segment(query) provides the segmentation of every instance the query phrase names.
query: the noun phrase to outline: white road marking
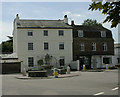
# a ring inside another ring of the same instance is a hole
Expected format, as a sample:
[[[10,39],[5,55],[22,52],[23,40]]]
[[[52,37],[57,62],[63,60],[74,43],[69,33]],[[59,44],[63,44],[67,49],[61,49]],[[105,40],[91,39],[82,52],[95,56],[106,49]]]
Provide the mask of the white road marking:
[[[117,87],[115,88],[111,89],[114,91],[119,89],[119,87]]]
[[[96,94],[94,94],[95,96],[104,94],[104,92],[100,92]]]

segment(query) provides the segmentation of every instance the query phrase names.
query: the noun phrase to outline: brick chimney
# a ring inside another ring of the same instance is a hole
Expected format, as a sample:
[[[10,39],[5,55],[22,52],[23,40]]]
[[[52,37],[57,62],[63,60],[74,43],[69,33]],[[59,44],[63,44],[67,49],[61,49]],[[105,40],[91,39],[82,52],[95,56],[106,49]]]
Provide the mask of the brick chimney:
[[[17,20],[19,20],[19,14],[17,14],[16,17]]]
[[[15,21],[16,19],[16,24],[19,25],[20,24],[19,19],[19,15],[17,13],[16,17]]]
[[[64,17],[64,23],[68,24],[68,19],[66,14]]]
[[[74,24],[74,20],[72,20],[71,23],[72,27]]]

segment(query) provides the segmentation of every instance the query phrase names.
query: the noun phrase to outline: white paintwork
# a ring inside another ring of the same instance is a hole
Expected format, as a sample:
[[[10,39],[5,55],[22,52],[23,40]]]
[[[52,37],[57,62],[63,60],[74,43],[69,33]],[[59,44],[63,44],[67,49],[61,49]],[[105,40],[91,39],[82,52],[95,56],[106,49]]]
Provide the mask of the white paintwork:
[[[93,57],[92,55],[91,62],[91,68],[106,68],[106,64],[103,63],[103,58],[105,58],[106,57],[111,59],[112,60],[112,56],[103,55],[105,56],[99,55],[94,55]],[[113,65],[114,67],[113,62],[111,62],[109,65],[109,67],[113,67]]]
[[[120,58],[120,44],[114,44],[114,56],[112,58],[113,64],[114,66],[118,64],[118,59],[116,58]]]
[[[77,61],[77,69],[79,72],[80,68],[80,64],[78,59]]]
[[[120,22],[118,25],[118,43],[120,43]]]
[[[62,55],[63,56],[65,57],[65,65],[68,65],[72,60],[72,44],[73,40],[72,35],[72,29],[18,29],[16,28],[16,24],[14,25],[13,38],[14,39],[13,44],[14,52],[16,52],[16,54],[19,60],[22,61],[23,61],[22,64],[21,71],[24,68],[28,69],[28,57],[34,57],[34,64],[37,65],[37,61],[42,58],[47,54],[48,54],[56,58],[58,63],[60,62],[58,61]],[[35,50],[31,51],[28,51],[28,43],[31,42],[33,43],[33,49]],[[59,42],[64,42],[64,50],[59,50]],[[49,44],[49,50],[44,50],[44,42],[48,42]],[[58,34],[58,30],[64,30],[64,36],[59,36]],[[33,31],[33,36],[28,36],[28,33],[26,32],[30,31],[28,30]],[[44,36],[43,31],[44,30],[48,30],[48,36]]]
[[[68,18],[65,18],[64,16],[64,23],[68,23]]]

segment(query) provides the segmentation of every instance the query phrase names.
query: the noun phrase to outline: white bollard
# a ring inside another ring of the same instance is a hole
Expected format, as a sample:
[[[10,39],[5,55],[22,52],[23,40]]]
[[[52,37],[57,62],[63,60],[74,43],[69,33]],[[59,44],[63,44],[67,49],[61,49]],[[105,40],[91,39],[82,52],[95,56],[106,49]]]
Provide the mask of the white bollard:
[[[27,69],[23,68],[23,73],[22,71],[23,76],[26,76],[26,70]]]
[[[77,69],[79,72],[80,68],[80,62],[81,61],[77,60]]]
[[[106,64],[106,70],[109,70],[109,64]]]
[[[84,64],[83,66],[83,70],[87,69],[86,68]]]
[[[70,74],[70,68],[71,67],[67,66],[67,74]]]
[[[58,78],[58,72],[56,68],[54,68],[54,77],[57,78]]]

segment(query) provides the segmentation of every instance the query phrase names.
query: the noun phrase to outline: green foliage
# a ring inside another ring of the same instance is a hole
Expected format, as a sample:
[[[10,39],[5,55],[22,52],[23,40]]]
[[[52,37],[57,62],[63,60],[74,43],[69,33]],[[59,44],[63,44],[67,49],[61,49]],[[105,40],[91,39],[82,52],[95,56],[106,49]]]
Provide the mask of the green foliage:
[[[98,10],[102,12],[102,14],[103,14],[107,15],[106,19],[102,22],[104,23],[107,22],[111,22],[111,28],[116,27],[118,24],[120,20],[120,1],[118,2],[104,2],[102,5],[102,2],[93,2],[90,6],[89,4],[89,9],[87,10],[93,10],[91,11],[96,10]]]
[[[44,63],[42,59],[38,60],[37,62],[40,66],[44,64],[42,63]]]
[[[97,22],[97,20],[87,19],[88,20],[84,20],[84,23],[83,21],[82,25],[91,26],[102,26],[102,24]]]
[[[0,44],[0,49],[2,52],[3,53],[8,53],[13,52],[13,37],[8,36],[9,40],[5,41]]]

